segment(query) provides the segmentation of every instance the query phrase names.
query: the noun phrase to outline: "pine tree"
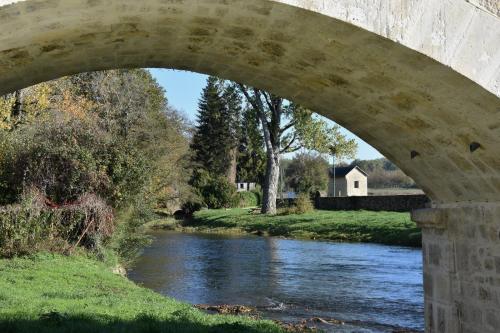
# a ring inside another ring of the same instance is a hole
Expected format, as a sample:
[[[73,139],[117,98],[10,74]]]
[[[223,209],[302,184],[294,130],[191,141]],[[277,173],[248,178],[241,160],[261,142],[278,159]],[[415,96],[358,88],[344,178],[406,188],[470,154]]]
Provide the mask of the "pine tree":
[[[225,134],[224,138],[220,138],[225,142],[221,143],[228,149],[229,166],[227,172],[227,177],[229,182],[234,184],[237,179],[238,147],[240,138],[242,134],[240,126],[241,122],[242,104],[242,99],[238,89],[233,83],[224,82],[221,83],[222,95],[225,105],[225,113],[224,120]]]
[[[231,136],[231,119],[228,117],[229,113],[223,94],[222,88],[219,79],[215,77],[209,77],[206,87],[204,88],[199,102],[198,111],[198,124],[196,127],[191,146],[193,153],[193,161],[196,167],[203,169],[212,177],[227,176],[231,163],[231,141],[235,139]]]

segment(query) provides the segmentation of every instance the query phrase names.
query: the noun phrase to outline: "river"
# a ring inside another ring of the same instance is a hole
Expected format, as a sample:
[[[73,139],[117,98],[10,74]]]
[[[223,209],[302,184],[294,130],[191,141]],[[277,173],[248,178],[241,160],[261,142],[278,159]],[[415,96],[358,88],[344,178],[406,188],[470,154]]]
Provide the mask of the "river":
[[[421,250],[394,246],[293,240],[251,236],[228,236],[155,231],[153,244],[147,248],[129,274],[130,279],[161,294],[194,304],[208,304],[213,305],[234,304],[258,307],[263,318],[276,319],[288,322],[296,322],[313,317],[332,318],[345,321],[344,325],[324,325],[320,327],[330,332],[360,333],[393,332],[397,327],[423,331],[423,295]]]

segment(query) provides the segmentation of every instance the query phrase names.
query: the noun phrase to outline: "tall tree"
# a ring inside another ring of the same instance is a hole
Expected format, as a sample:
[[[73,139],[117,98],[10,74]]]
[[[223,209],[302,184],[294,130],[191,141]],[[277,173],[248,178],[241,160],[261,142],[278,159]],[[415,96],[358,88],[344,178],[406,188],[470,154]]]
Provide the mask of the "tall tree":
[[[280,160],[283,153],[295,152],[302,148],[314,150],[324,153],[328,152],[332,144],[336,144],[338,150],[345,154],[354,156],[357,149],[357,145],[354,140],[347,140],[340,132],[338,126],[330,127],[322,120],[313,117],[312,112],[294,103],[289,103],[282,98],[264,91],[239,84],[240,91],[256,111],[260,121],[266,149],[266,172],[263,190],[262,214],[275,214],[280,172]]]
[[[235,85],[225,81],[221,81],[222,98],[225,104],[225,115],[223,118],[224,122],[225,136],[223,139],[224,145],[226,145],[229,152],[230,163],[227,172],[228,183],[235,184],[237,179],[238,146],[238,142],[241,135],[241,129],[239,125],[241,123],[242,103],[242,99],[238,89]]]
[[[21,89],[14,92],[14,103],[12,109],[12,118],[16,118],[21,116],[23,112],[24,108],[24,91]]]
[[[193,153],[193,161],[197,167],[206,170],[212,177],[226,176],[228,175],[234,158],[232,153],[234,145],[233,122],[233,115],[230,114],[227,103],[229,99],[230,92],[225,93],[220,81],[215,77],[209,77],[206,86],[203,90],[198,109],[198,123],[196,127],[191,146]]]
[[[263,184],[265,175],[266,159],[266,154],[264,148],[264,143],[260,126],[260,122],[256,110],[250,106],[247,106],[243,111],[240,127],[240,134],[237,176],[238,180],[242,182],[253,182]]]

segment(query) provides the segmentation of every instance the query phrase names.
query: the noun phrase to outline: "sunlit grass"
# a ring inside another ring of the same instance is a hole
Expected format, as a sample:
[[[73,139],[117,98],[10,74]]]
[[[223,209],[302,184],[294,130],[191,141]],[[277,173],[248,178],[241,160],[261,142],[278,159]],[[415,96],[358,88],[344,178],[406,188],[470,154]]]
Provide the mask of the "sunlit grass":
[[[58,255],[42,254],[28,258],[0,261],[0,333],[19,332],[51,333],[66,332],[83,332],[87,333],[102,332],[202,332],[255,332],[283,332],[276,324],[268,321],[256,321],[241,317],[208,315],[188,305],[160,295],[150,290],[140,287],[123,277],[115,275],[104,264],[82,256],[66,257]]]
[[[187,225],[201,231],[219,231],[223,229],[237,229],[251,233],[264,233],[273,236],[357,242],[370,242],[397,245],[420,246],[421,242],[421,234],[415,223],[410,220],[410,213],[361,211],[325,211],[317,210],[313,212],[300,215],[295,214],[270,216],[252,213],[249,209],[233,209],[229,210],[211,210],[197,212],[192,220]]]

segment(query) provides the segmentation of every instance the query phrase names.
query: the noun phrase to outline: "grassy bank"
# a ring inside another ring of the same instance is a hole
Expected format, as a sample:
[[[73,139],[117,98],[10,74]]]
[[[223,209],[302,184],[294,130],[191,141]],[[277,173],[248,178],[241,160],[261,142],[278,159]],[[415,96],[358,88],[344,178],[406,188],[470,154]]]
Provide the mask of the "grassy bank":
[[[410,220],[410,213],[355,211],[316,211],[300,215],[287,215],[267,216],[253,213],[248,209],[232,209],[230,210],[211,210],[197,212],[191,221],[185,223],[185,229],[206,232],[241,232],[262,234],[295,238],[357,242],[369,242],[393,245],[421,246],[421,234],[415,223]]]
[[[14,333],[35,332],[40,333],[77,332],[87,333],[166,332],[246,332],[259,333],[283,332],[276,324],[268,321],[258,321],[240,317],[208,315],[186,304],[162,296],[144,288],[137,286],[125,278],[114,274],[104,264],[82,256],[66,257],[58,255],[41,254],[24,259],[0,260],[0,333]]]

